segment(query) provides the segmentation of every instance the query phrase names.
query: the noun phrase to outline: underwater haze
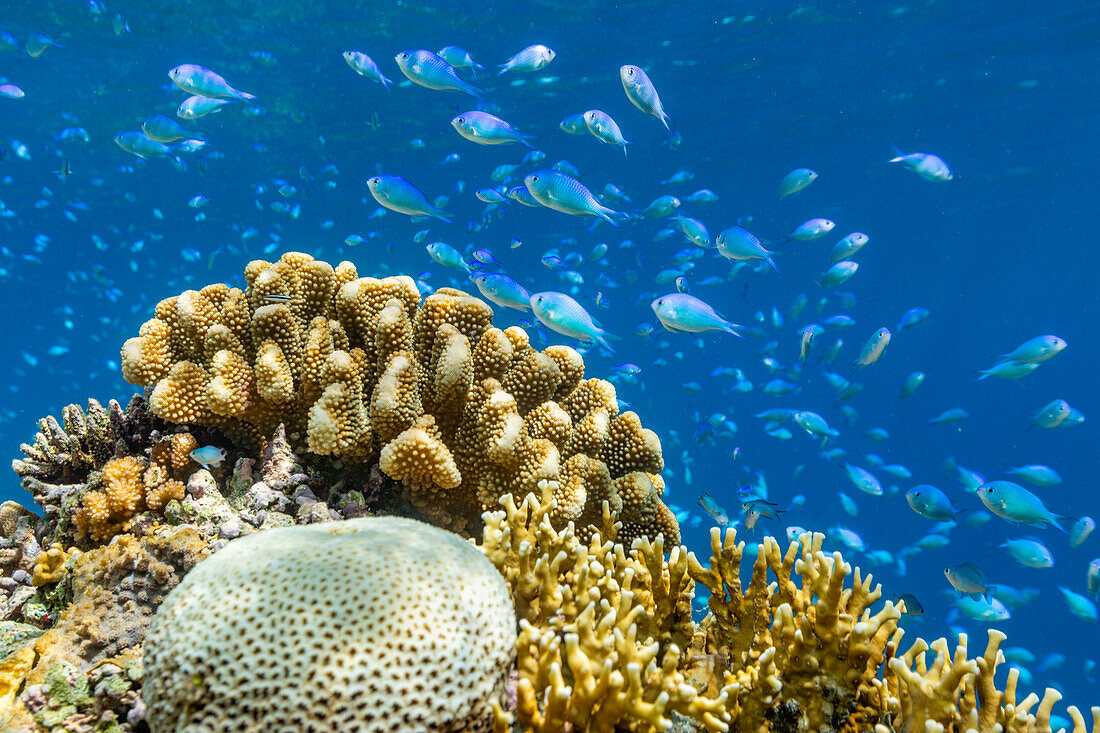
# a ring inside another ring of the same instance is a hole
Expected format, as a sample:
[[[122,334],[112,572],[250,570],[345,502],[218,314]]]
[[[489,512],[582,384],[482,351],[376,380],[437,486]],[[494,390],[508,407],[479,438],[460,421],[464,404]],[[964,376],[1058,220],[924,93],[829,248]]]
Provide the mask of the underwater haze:
[[[1094,246],[1100,112],[1100,8],[1088,2],[740,3],[195,1],[9,0],[0,10],[0,309],[8,336],[0,355],[0,443],[14,459],[43,416],[88,399],[127,401],[135,389],[121,379],[118,352],[163,299],[216,281],[242,287],[245,264],[296,249],[333,263],[351,259],[362,275],[410,274],[425,291],[451,285],[479,295],[475,272],[508,276],[490,282],[571,297],[584,310],[563,315],[495,305],[497,325],[526,324],[536,344],[565,343],[584,350],[588,374],[613,380],[620,398],[662,439],[668,504],[677,512],[688,548],[705,551],[714,522],[726,520],[748,544],[798,527],[827,533],[827,543],[921,613],[903,618],[908,632],[928,639],[965,632],[982,649],[989,624],[1009,635],[1005,646],[1025,693],[1052,685],[1065,695],[1055,712],[1097,704],[1100,637],[1087,570],[1100,549],[1082,517],[1100,517],[1096,428],[1100,251]],[[484,69],[439,67],[406,76],[395,56],[461,47]],[[667,130],[650,97],[629,95],[619,74],[625,64],[644,70],[670,122]],[[158,144],[141,131],[151,115],[163,115],[192,134]],[[905,495],[920,484],[937,487],[951,502],[919,513]],[[405,180],[423,192],[442,218],[410,217]],[[201,92],[195,105],[221,108],[193,120],[179,117],[185,87]],[[0,499],[31,500],[10,473]],[[567,133],[559,124],[588,110],[601,115]],[[190,67],[177,82],[168,71],[191,64],[218,74],[226,86]],[[467,139],[451,123],[460,115],[480,123]],[[909,374],[926,375],[910,395],[898,397]],[[771,256],[747,255],[748,231]],[[377,175],[386,185],[377,199],[366,182]],[[525,183],[535,172],[553,191]]]

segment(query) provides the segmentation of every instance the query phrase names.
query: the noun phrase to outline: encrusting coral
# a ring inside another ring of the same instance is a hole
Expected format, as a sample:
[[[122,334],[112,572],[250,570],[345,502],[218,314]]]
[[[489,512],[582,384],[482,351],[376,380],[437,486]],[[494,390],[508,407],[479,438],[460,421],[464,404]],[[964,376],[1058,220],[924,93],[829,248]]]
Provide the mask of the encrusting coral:
[[[404,487],[405,499],[433,524],[459,530],[476,530],[482,512],[508,493],[524,496],[542,480],[554,480],[560,491],[556,519],[560,527],[572,520],[585,532],[605,499],[623,508],[626,534],[679,540],[678,522],[660,499],[663,462],[659,439],[631,412],[620,412],[614,386],[601,379],[585,379],[583,358],[565,345],[535,350],[522,328],[494,329],[491,308],[482,300],[448,287],[422,298],[411,277],[361,278],[349,261],[335,266],[292,251],[273,263],[256,259],[245,268],[246,291],[215,284],[160,301],[152,318],[122,347],[122,373],[130,383],[153,387],[149,406],[158,417],[180,424],[214,426],[246,445],[261,446],[282,423],[294,448],[336,457],[348,464],[375,464]]]

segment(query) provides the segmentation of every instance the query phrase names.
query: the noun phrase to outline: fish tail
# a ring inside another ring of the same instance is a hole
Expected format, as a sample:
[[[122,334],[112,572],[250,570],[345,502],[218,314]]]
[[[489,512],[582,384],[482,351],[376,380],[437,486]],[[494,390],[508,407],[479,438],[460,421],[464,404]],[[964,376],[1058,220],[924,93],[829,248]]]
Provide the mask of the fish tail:
[[[386,91],[390,91],[390,86],[388,86],[394,82],[390,79],[380,74],[380,82]]]
[[[739,338],[744,339],[744,337],[737,329],[737,325],[732,323],[726,322],[722,329],[725,332],[736,336]]]
[[[895,157],[888,161],[889,163],[902,162],[906,154],[903,151],[896,147],[892,147]]]
[[[535,135],[529,134],[517,133],[517,141],[522,144],[530,150],[535,150],[534,146],[527,139],[536,137]]]
[[[772,267],[772,268],[777,274],[781,276],[781,273],[771,257],[767,257],[763,259]]]
[[[453,224],[453,220],[448,213],[443,211],[439,209],[433,209],[430,213],[431,216],[449,224]]]
[[[594,212],[596,215],[611,225],[616,228],[621,228],[621,224],[615,221],[610,215],[610,213],[619,213],[608,209],[606,210],[602,207]]]
[[[628,145],[632,143],[630,141],[626,141],[624,140],[622,147],[622,148],[624,155],[624,159],[628,159],[626,145]]]
[[[670,134],[672,131],[671,125],[671,121],[668,115],[661,111],[659,117],[660,120],[665,127]]]
[[[237,92],[237,99],[246,103],[250,105],[254,105],[259,104],[258,98],[254,95],[248,93],[242,92]]]
[[[496,75],[498,77],[502,75],[508,71],[510,67],[506,64],[503,64],[498,67],[499,69]]]
[[[484,99],[485,91],[479,87],[464,81],[462,90],[479,101],[485,101]]]

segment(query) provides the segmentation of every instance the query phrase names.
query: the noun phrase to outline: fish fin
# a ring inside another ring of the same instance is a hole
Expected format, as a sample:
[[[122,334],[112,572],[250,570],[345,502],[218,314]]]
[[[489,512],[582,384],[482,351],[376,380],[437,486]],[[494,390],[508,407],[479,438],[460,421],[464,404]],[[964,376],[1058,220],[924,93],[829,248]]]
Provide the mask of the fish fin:
[[[436,209],[429,214],[429,215],[444,222],[449,224],[453,224],[453,220],[448,213],[438,209]]]
[[[725,332],[736,336],[741,339],[744,339],[744,336],[736,330],[738,328],[737,324],[728,323],[721,329]]]
[[[260,103],[257,96],[248,93],[242,92],[238,92],[240,100],[245,102],[250,105],[256,105]]]
[[[528,142],[528,138],[533,138],[537,136],[530,134],[517,133],[517,141],[522,144],[530,150],[535,150],[534,146],[533,146]]]
[[[886,162],[890,163],[901,162],[906,154],[901,150],[896,147],[892,147],[895,157]]]
[[[596,214],[597,216],[616,228],[621,228],[621,224],[617,222],[606,212],[597,209]],[[619,213],[617,212],[611,212],[614,213]]]
[[[970,593],[966,594],[973,600],[978,601],[983,601],[984,599],[983,594],[974,592],[976,593]]]
[[[1057,522],[1064,519],[1072,520],[1075,518],[1067,516],[1059,515],[1055,515],[1055,518],[1049,522],[1050,524],[1064,534],[1070,534],[1067,530]]]
[[[660,120],[665,127],[668,132],[672,133],[671,120],[667,114],[662,110],[659,117]]]
[[[623,143],[622,148],[624,155],[624,159],[627,159],[627,150],[626,145],[633,144],[629,141],[625,141],[624,139]]]
[[[394,83],[393,80],[386,77],[380,74],[380,82],[386,91],[390,91],[390,87],[389,85]]]

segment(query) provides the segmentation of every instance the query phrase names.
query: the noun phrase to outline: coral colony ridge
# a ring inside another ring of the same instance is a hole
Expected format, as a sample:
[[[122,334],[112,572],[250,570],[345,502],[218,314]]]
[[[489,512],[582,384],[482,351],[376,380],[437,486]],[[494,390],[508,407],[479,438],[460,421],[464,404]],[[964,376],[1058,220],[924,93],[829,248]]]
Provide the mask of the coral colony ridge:
[[[585,374],[584,359],[570,347],[533,348],[523,328],[496,329],[486,302],[450,287],[423,297],[409,277],[359,278],[353,263],[330,264],[293,252],[247,265],[244,290],[216,284],[165,299],[121,352],[124,377],[145,390],[128,404],[89,402],[40,421],[38,433],[13,466],[42,515],[9,501],[0,506],[3,629],[0,662],[0,728],[23,731],[654,731],[1047,731],[1058,692],[1020,694],[1016,668],[998,685],[1004,634],[992,629],[985,640],[908,640],[898,624],[907,602],[886,600],[870,576],[823,549],[823,534],[807,533],[788,543],[765,537],[750,563],[734,528],[712,528],[710,557],[698,557],[681,545],[677,519],[663,502],[661,442],[636,413],[620,411],[613,384]],[[1090,730],[1080,710],[1068,707],[1074,732]],[[703,617],[691,610],[697,596],[707,597]],[[1093,707],[1091,729],[1100,731],[1100,707]]]

